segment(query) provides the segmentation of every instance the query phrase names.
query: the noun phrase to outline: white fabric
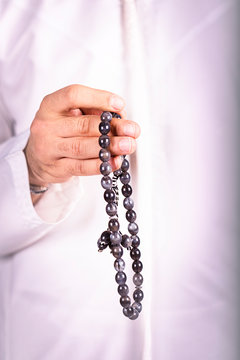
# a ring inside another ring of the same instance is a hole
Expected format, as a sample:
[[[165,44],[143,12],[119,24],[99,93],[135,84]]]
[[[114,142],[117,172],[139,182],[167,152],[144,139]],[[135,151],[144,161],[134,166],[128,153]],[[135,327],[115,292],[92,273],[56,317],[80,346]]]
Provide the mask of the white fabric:
[[[238,360],[237,328],[239,312],[237,304],[238,216],[237,192],[239,176],[237,172],[238,120],[235,80],[238,75],[237,23],[238,3],[233,1],[208,0],[136,1],[50,1],[11,0],[0,2],[0,142],[0,316],[0,360],[80,360],[102,359],[107,360]],[[30,199],[26,161],[22,151],[27,142],[30,124],[44,95],[71,83],[78,83],[115,92],[126,98],[129,117],[142,125],[142,133],[137,154],[131,157],[135,201],[141,238],[144,267],[144,311],[135,323],[122,316],[114,281],[113,259],[108,252],[97,253],[96,241],[107,223],[99,176],[73,179],[65,184],[53,185],[34,209]]]

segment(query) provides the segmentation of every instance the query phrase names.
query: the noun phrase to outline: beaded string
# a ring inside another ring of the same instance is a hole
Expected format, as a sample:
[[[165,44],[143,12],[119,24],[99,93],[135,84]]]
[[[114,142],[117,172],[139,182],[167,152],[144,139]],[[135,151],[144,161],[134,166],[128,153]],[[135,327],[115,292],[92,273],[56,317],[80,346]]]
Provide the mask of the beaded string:
[[[130,185],[129,163],[125,156],[119,169],[113,172],[113,177],[109,176],[112,171],[110,163],[111,154],[109,150],[110,138],[107,134],[109,133],[111,128],[110,124],[113,117],[118,118],[122,118],[117,113],[103,112],[101,115],[101,121],[99,125],[99,130],[101,134],[99,138],[99,144],[101,148],[99,153],[99,157],[102,162],[100,166],[100,171],[103,176],[101,180],[101,184],[104,190],[104,198],[107,203],[106,208],[106,212],[109,216],[108,228],[101,235],[97,243],[99,252],[103,251],[105,248],[109,247],[115,259],[114,263],[114,267],[117,272],[115,278],[118,285],[118,292],[120,296],[120,303],[123,308],[123,314],[131,320],[137,319],[142,309],[142,302],[144,295],[141,289],[143,281],[143,277],[141,273],[143,266],[140,260],[141,254],[139,249],[140,241],[138,234],[138,226],[136,222],[136,213],[133,209],[134,205],[134,201],[131,197],[132,193],[132,188]],[[125,263],[122,258],[123,254],[123,247],[128,250],[133,261],[132,268],[134,272],[133,281],[135,288],[133,295],[134,302],[132,304],[129,295],[129,288],[126,283],[127,277],[124,271],[125,267]],[[117,210],[118,210],[119,195],[118,184],[119,179],[122,184],[122,193],[124,197],[123,205],[126,210],[126,218],[129,223],[128,228],[129,235],[121,233]]]

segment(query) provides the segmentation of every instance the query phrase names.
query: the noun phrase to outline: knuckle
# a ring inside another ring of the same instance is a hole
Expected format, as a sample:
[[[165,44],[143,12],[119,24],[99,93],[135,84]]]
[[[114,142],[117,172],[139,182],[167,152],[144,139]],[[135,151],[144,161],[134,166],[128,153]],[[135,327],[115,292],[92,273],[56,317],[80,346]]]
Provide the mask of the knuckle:
[[[73,156],[81,156],[84,152],[84,145],[82,141],[76,140],[71,143],[71,152]]]
[[[85,167],[84,162],[85,161],[78,160],[80,161],[76,161],[72,169],[73,173],[73,175],[80,175],[84,174]]]
[[[76,85],[71,85],[65,88],[65,93],[66,99],[70,106],[72,105],[70,104],[74,104],[77,97],[78,90],[78,86]]]
[[[90,121],[88,117],[83,116],[83,117],[79,118],[81,119],[76,119],[76,129],[77,133],[85,135],[87,135],[89,134],[90,126]]]

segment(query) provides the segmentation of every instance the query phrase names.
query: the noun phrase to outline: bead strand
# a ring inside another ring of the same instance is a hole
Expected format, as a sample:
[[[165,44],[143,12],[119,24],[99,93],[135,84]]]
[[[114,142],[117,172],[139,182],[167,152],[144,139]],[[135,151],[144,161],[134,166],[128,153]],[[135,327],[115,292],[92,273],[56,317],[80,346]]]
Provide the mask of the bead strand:
[[[142,309],[141,303],[143,299],[144,295],[141,288],[143,281],[143,277],[141,273],[143,266],[140,260],[141,253],[138,248],[140,244],[140,239],[137,235],[139,230],[136,221],[137,216],[133,208],[135,203],[131,197],[132,193],[132,188],[129,183],[131,179],[129,172],[129,163],[125,156],[121,165],[120,169],[113,172],[113,179],[109,176],[112,171],[109,161],[112,153],[108,150],[110,143],[110,138],[108,134],[110,131],[110,124],[112,117],[121,118],[117,113],[103,112],[101,115],[101,121],[99,125],[99,130],[101,134],[99,138],[99,144],[101,148],[99,153],[99,157],[102,162],[100,166],[100,171],[103,176],[101,180],[101,184],[104,190],[104,198],[107,203],[106,208],[106,212],[109,216],[108,229],[102,233],[98,243],[98,248],[100,252],[109,246],[110,250],[115,259],[114,263],[114,267],[117,272],[115,276],[115,280],[118,285],[118,293],[120,296],[120,303],[123,308],[123,314],[131,320],[137,319]],[[129,289],[126,283],[127,279],[125,272],[125,263],[122,258],[123,254],[123,247],[128,250],[133,261],[132,268],[134,272],[133,281],[135,288],[133,295],[134,301],[131,306],[131,300],[129,296]],[[119,197],[118,185],[117,183],[120,178],[122,185],[121,193],[124,196],[123,205],[126,210],[126,218],[129,223],[128,228],[129,235],[122,235],[117,213]]]

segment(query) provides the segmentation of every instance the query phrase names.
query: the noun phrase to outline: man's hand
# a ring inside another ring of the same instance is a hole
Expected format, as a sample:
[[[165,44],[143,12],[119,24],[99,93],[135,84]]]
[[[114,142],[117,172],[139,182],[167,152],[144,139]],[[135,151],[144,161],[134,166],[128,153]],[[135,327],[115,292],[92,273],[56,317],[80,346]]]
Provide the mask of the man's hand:
[[[100,173],[99,168],[101,162],[98,157],[100,147],[98,143],[99,133],[99,116],[102,111],[111,111],[119,113],[123,118],[126,117],[123,100],[116,95],[109,92],[95,89],[79,85],[71,85],[46,96],[43,100],[37,113],[32,123],[29,140],[25,150],[25,155],[28,163],[30,183],[38,185],[46,185],[50,183],[61,183],[66,181],[73,176],[92,175]],[[119,119],[112,119],[111,124],[112,131],[109,134],[111,138],[110,150],[113,156],[110,161],[113,171],[119,168],[121,164],[121,159],[119,155],[133,153],[136,148],[136,139],[140,133],[140,128],[136,123],[129,120]]]

